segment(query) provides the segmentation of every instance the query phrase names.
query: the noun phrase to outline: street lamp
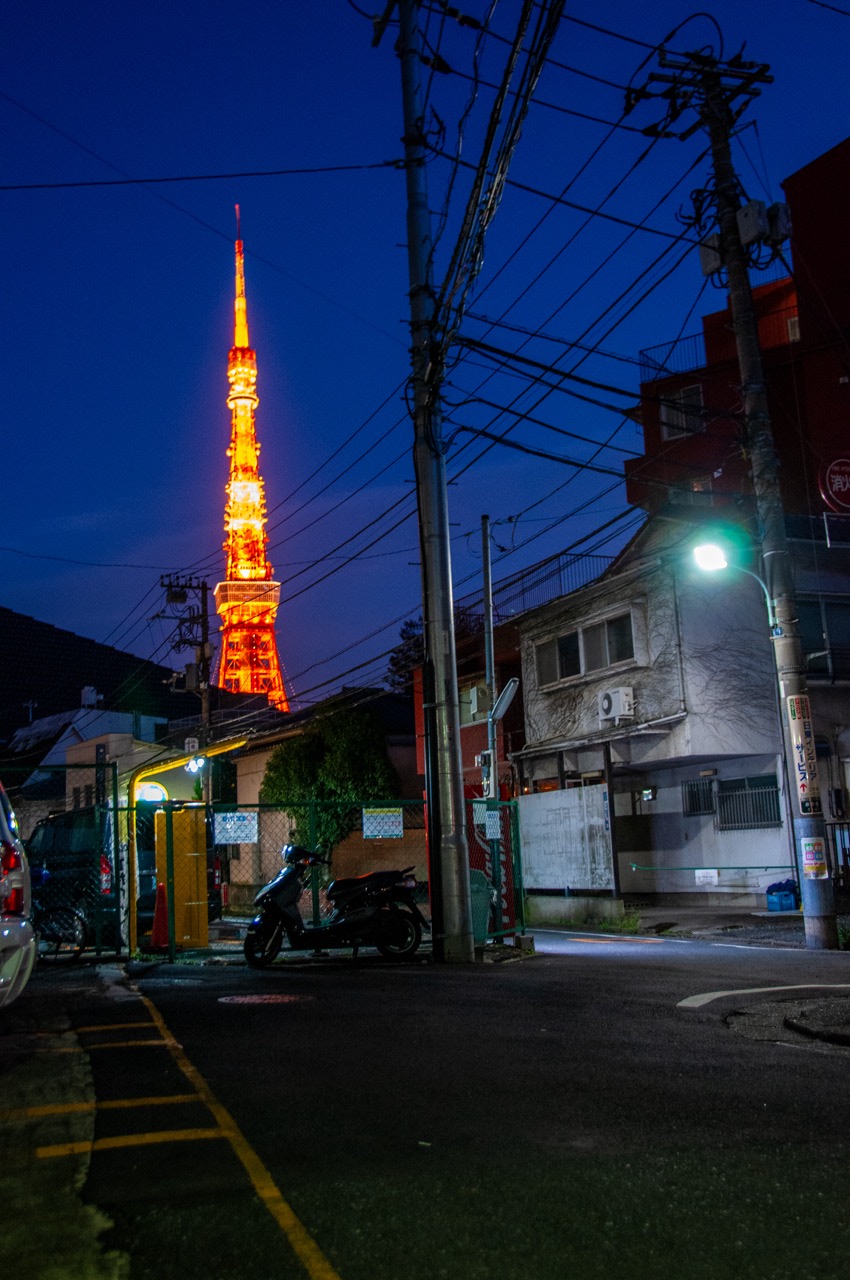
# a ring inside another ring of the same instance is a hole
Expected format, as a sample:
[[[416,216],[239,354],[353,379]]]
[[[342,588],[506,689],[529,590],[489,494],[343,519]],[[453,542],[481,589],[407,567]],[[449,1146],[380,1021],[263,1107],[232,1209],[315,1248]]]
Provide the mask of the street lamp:
[[[726,569],[730,567],[724,551],[719,545],[711,543],[697,545],[693,549],[693,555],[698,567],[702,570],[708,572],[713,572]],[[766,584],[760,576],[750,570],[736,564],[733,568],[746,574],[758,582],[764,595],[768,613],[769,624],[772,634],[777,634],[777,625],[773,603]]]
[[[786,767],[786,797],[801,887],[807,946],[836,949],[838,941],[833,888],[828,869],[825,834],[817,775],[816,749],[805,676],[804,658],[792,599],[783,598],[781,614],[765,582],[755,573],[737,564],[730,566],[722,548],[716,544],[703,544],[693,548],[695,562],[703,570],[712,572],[732,567],[755,579],[761,586],[767,606],[777,679],[778,710]]]

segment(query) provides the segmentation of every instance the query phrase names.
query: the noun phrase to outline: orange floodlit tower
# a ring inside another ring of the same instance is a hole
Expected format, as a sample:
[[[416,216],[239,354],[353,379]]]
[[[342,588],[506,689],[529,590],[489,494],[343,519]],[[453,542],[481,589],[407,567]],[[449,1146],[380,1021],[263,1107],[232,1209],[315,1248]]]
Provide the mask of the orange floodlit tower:
[[[218,685],[237,692],[266,694],[270,702],[281,711],[289,710],[277,648],[274,624],[280,596],[280,584],[274,580],[274,571],[266,556],[267,541],[264,484],[258,469],[259,448],[255,428],[257,366],[255,351],[249,346],[242,239],[236,238],[235,342],[228,356],[229,395],[227,401],[232,417],[225,523],[226,576],[215,588],[216,607],[222,621],[222,643]],[[239,238],[239,209],[237,205],[237,234]]]

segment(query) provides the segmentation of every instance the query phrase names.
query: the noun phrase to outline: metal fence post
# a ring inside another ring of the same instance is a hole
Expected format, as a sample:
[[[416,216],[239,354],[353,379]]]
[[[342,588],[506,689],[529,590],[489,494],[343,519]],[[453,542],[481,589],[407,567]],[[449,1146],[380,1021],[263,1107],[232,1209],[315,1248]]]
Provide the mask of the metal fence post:
[[[526,917],[526,909],[522,868],[518,802],[514,800],[509,802],[510,814],[511,843],[515,918],[524,934],[527,926]]]
[[[320,921],[319,878],[319,870],[317,866],[312,866],[311,871],[312,925],[317,926]],[[311,800],[309,804],[308,819],[309,841],[309,847],[312,852],[317,852],[317,816],[316,811],[317,801]]]
[[[170,963],[174,963],[176,958],[174,871],[173,809],[169,803],[165,808],[166,848],[166,894],[168,913],[168,951]]]

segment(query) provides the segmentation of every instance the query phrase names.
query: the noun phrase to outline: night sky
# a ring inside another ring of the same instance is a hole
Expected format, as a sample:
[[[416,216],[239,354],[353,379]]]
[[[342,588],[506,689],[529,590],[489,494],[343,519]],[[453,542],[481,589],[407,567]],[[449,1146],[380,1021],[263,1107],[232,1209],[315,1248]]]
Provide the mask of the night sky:
[[[283,588],[277,635],[294,705],[307,705],[339,685],[378,680],[402,620],[419,612],[419,576],[410,428],[404,397],[408,368],[404,173],[391,163],[401,157],[402,105],[393,26],[374,50],[368,0],[249,0],[240,6],[217,0],[34,0],[5,8],[0,91],[4,263],[2,604],[19,612],[176,667],[188,658],[171,656],[159,575],[172,572],[221,577],[228,429],[226,362],[232,339],[234,204],[241,204],[251,341],[258,358],[260,460],[269,511],[269,556]],[[495,580],[569,546],[610,556],[634,528],[616,472],[641,447],[638,429],[625,413],[637,402],[639,350],[700,330],[700,315],[723,306],[724,296],[702,278],[696,252],[678,241],[693,190],[707,181],[704,135],[654,143],[639,131],[661,112],[652,103],[623,118],[624,86],[643,83],[657,62],[650,45],[665,39],[677,53],[700,48],[769,63],[775,80],[744,115],[734,152],[745,193],[768,202],[782,198],[781,181],[850,133],[850,7],[803,0],[724,0],[696,19],[682,3],[570,0],[517,147],[460,333],[607,385],[604,393],[566,382],[573,394],[545,390],[466,347],[454,347],[448,375],[445,429],[457,598],[481,585],[481,514],[492,519]],[[425,76],[433,149],[427,173],[437,242],[435,279],[445,275],[471,178],[454,157],[474,162],[521,8],[519,0],[502,0],[476,57],[476,32],[423,8],[427,45],[450,69]],[[498,446],[469,430],[506,431],[514,442],[597,470]],[[483,19],[491,5],[469,0],[463,11]],[[98,186],[124,178],[172,181]]]

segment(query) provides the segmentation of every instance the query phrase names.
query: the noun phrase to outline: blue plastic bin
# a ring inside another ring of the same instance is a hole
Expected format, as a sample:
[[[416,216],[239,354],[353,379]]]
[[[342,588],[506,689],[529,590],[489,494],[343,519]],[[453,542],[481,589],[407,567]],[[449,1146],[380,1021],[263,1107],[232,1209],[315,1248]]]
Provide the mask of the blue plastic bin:
[[[797,909],[796,895],[789,892],[774,892],[767,894],[767,906],[769,911],[792,911]]]

